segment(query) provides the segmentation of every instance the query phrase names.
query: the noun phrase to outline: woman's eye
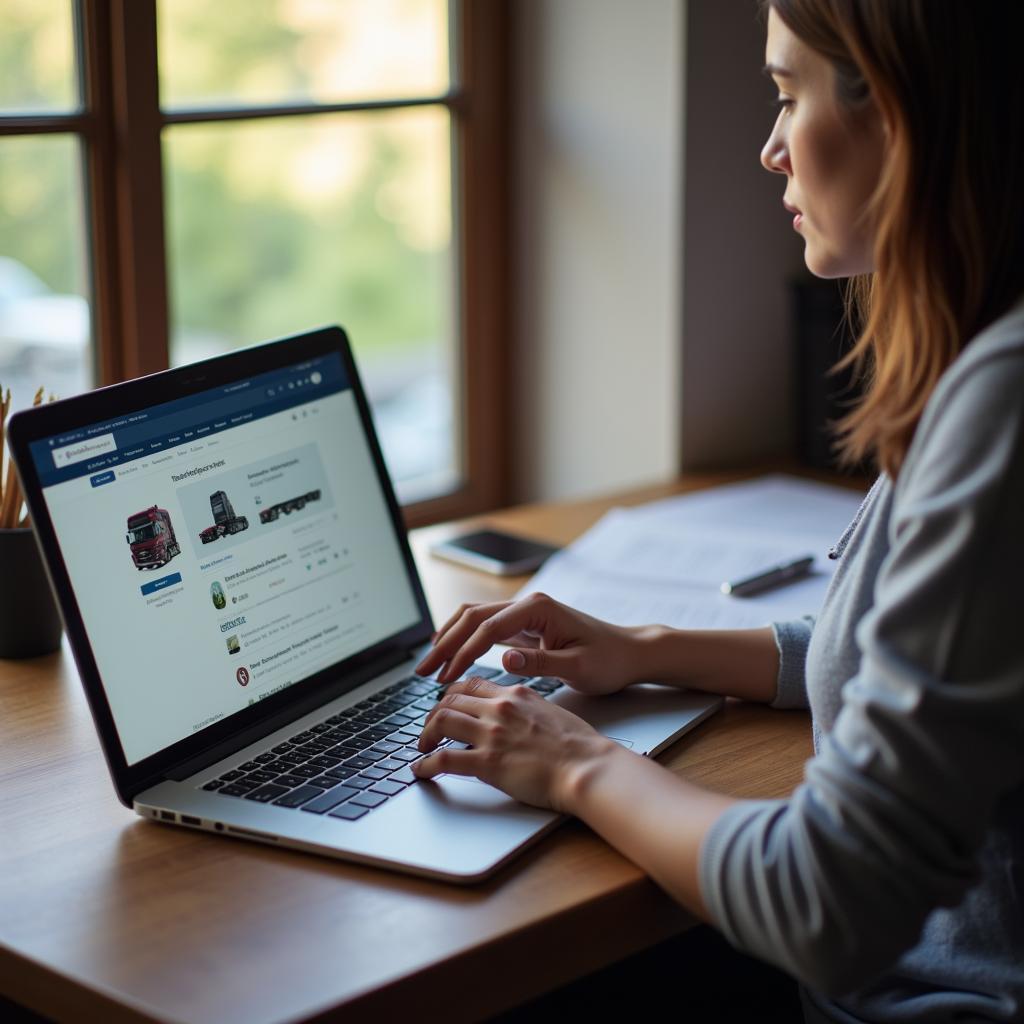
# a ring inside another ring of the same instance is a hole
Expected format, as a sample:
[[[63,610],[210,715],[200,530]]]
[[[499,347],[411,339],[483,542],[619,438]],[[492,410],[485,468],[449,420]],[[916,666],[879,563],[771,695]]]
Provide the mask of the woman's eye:
[[[793,105],[794,101],[792,98],[781,96],[771,99],[771,105],[777,109],[788,109]]]

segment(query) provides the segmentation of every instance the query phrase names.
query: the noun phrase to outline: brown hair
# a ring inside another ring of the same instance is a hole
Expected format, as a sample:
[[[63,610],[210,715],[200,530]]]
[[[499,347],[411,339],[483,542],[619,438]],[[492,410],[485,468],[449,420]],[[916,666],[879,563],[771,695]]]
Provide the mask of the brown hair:
[[[1024,291],[1024,81],[1018,48],[1024,35],[1024,1],[1008,0],[764,0],[799,38],[833,63],[837,98],[852,106],[873,98],[891,134],[883,170],[868,211],[876,228],[873,274],[850,280],[848,309],[860,332],[857,342],[839,366],[853,364],[868,382],[863,400],[839,422],[839,451],[850,464],[871,456],[893,477],[898,473],[926,403],[941,375],[975,334],[1011,307]]]

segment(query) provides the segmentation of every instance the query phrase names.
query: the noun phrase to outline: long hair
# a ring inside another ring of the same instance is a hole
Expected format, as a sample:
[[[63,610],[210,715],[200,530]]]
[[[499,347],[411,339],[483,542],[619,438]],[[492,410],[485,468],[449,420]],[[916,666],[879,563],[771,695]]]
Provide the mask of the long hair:
[[[838,423],[840,455],[849,464],[873,457],[890,476],[898,473],[926,403],[941,375],[975,334],[1011,307],[1024,293],[1024,75],[1019,51],[1024,34],[1024,0],[763,0],[801,40],[832,63],[837,101],[851,106],[872,98],[890,132],[880,180],[866,212],[875,230],[874,272],[850,282],[847,308],[860,337],[838,366],[854,365],[867,384],[863,399]]]

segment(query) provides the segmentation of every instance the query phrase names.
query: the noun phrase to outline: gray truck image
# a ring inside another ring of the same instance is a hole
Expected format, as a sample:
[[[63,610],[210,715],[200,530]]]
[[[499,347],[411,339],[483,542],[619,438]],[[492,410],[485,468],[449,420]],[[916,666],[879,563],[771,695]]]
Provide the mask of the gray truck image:
[[[236,516],[232,505],[226,493],[221,490],[210,495],[210,503],[215,525],[206,528],[200,532],[199,536],[202,543],[207,544],[229,534],[234,534],[247,529],[249,525],[247,517],[241,516]]]
[[[261,510],[259,516],[262,525],[277,520],[282,513],[287,515],[294,511],[301,510],[308,503],[320,500],[321,496],[321,491],[317,489],[295,497],[286,501],[278,503]]]

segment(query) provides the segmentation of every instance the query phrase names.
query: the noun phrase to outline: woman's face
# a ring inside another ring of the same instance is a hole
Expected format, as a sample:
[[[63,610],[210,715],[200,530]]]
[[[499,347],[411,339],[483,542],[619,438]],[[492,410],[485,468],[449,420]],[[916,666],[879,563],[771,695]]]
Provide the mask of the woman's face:
[[[835,96],[833,66],[791,31],[773,9],[769,10],[766,52],[767,69],[779,89],[780,111],[760,157],[764,167],[787,176],[784,204],[794,215],[794,228],[805,238],[805,261],[811,273],[824,278],[844,277],[873,271],[873,228],[866,216],[866,208],[881,174],[885,137],[877,107],[870,100],[855,109],[846,109]]]

